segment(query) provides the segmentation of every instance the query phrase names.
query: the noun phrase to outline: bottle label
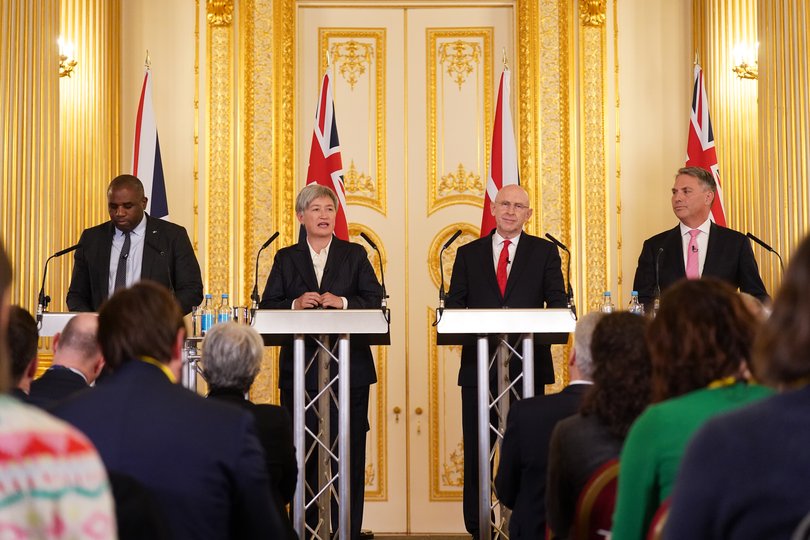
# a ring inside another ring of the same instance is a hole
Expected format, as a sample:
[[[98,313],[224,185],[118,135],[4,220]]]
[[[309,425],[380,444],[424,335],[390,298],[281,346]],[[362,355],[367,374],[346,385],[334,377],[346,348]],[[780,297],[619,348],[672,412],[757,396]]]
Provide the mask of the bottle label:
[[[213,325],[214,317],[213,313],[203,313],[201,317],[201,331],[204,333],[208,331]]]
[[[229,321],[231,317],[230,318],[230,313],[227,311],[222,312],[218,313],[217,318],[217,323],[225,323]]]

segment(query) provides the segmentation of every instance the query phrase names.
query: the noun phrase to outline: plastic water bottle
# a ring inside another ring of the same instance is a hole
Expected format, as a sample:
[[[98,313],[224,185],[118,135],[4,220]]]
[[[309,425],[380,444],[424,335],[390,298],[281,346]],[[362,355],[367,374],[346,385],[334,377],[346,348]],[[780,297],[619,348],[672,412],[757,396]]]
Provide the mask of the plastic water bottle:
[[[209,329],[210,330],[214,323],[214,310],[212,306],[212,295],[209,293],[205,295],[205,299],[201,309],[201,326],[200,324],[202,335],[205,335]]]
[[[631,291],[631,298],[628,309],[629,312],[635,314],[643,316],[645,312],[644,305],[639,302],[638,291]]]
[[[221,303],[217,311],[217,315],[216,320],[217,323],[224,323],[229,321],[233,319],[233,314],[229,305],[229,295],[225,293],[221,295]]]
[[[603,294],[603,301],[601,309],[602,313],[611,313],[615,310],[612,302],[611,293],[610,291],[605,291]]]

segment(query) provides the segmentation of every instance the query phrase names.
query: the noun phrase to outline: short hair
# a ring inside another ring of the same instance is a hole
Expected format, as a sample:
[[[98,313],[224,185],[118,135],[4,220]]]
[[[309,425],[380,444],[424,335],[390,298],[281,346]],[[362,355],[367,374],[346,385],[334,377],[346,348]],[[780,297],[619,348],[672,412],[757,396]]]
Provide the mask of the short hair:
[[[810,360],[807,355],[810,345],[810,237],[806,237],[799,245],[789,264],[780,288],[774,300],[772,313],[763,326],[756,340],[754,349],[752,371],[758,379],[770,385],[779,386],[805,383],[810,376]]]
[[[583,377],[590,379],[593,371],[591,341],[594,330],[604,314],[600,312],[592,312],[583,316],[577,321],[574,336],[575,364]]]
[[[7,337],[11,361],[11,383],[16,386],[20,382],[30,363],[37,356],[38,342],[38,330],[36,321],[28,311],[17,305],[12,305],[10,309],[8,331]]]
[[[172,358],[172,349],[179,330],[185,328],[180,306],[168,290],[160,285],[145,279],[128,288],[119,290],[102,305],[99,314],[98,339],[107,365],[114,370],[121,366],[124,362],[143,356],[151,357],[162,363],[168,363]]]
[[[108,193],[119,189],[126,188],[132,189],[138,197],[143,198],[145,195],[144,187],[140,179],[133,175],[129,174],[123,174],[114,178],[110,183],[107,192]]]
[[[300,214],[304,212],[314,200],[323,197],[329,197],[336,209],[339,205],[338,197],[333,190],[320,184],[312,183],[301,189],[296,198],[295,210],[296,214]]]
[[[91,331],[81,328],[78,321],[80,320],[78,316],[70,319],[61,333],[59,339],[59,348],[70,349],[77,352],[83,359],[88,360],[94,357],[100,352],[100,348],[97,337],[97,326]]]
[[[735,290],[725,282],[712,278],[704,278],[697,280],[682,280],[667,290],[661,298],[660,310],[648,329],[647,338],[653,364],[653,401],[660,401],[702,388],[719,379],[740,374],[742,364],[750,361],[752,344],[758,324]]]
[[[204,374],[207,382],[211,388],[225,389],[237,389],[242,392],[247,392],[250,388],[259,371],[263,353],[263,341],[259,334],[250,326],[233,322],[228,322],[215,325],[208,332],[202,344],[202,362]]]
[[[684,167],[679,169],[676,176],[685,175],[694,177],[706,188],[716,194],[717,190],[716,182],[711,172],[701,167],[696,167]]]
[[[11,285],[12,277],[13,276],[11,263],[5,251],[2,239],[0,237],[0,324],[0,355],[0,392],[7,391],[11,385],[7,346],[7,326],[5,323],[3,311],[5,306],[6,295]]]
[[[593,414],[607,429],[609,433],[620,439],[625,439],[630,426],[651,401],[651,361],[645,337],[648,322],[646,318],[627,312],[615,312],[600,319],[593,332],[591,346],[593,357],[593,385],[584,396],[580,411],[584,416]]]

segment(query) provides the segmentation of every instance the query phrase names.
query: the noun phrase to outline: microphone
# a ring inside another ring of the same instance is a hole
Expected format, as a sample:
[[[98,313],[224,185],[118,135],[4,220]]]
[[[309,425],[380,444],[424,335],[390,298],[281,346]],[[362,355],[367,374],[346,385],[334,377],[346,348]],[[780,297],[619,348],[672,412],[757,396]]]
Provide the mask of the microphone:
[[[691,250],[693,253],[697,253],[698,251],[698,250],[697,246],[693,245],[691,248]]]
[[[573,290],[571,283],[570,276],[571,254],[569,250],[565,245],[550,234],[546,232],[545,236],[554,244],[568,254],[566,279],[568,284],[567,294],[568,298],[568,307],[572,312],[576,320],[577,316]]]
[[[267,248],[279,236],[279,232],[277,230],[268,240],[263,243],[257,253],[255,265],[255,274],[254,285],[251,296],[251,311],[254,312],[258,307],[260,298],[258,292],[258,268],[259,256],[263,250]]]
[[[775,254],[779,260],[783,275],[784,273],[784,265],[783,260],[781,256],[777,251],[760,239],[754,235],[750,232],[747,232],[746,235],[747,237],[755,242],[768,251]]]
[[[381,302],[381,307],[384,313],[387,307],[387,300],[388,296],[386,290],[384,278],[384,268],[382,256],[380,251],[377,246],[370,238],[365,232],[360,232],[360,235],[369,245],[377,254],[380,262],[381,280],[381,291],[382,295]]]
[[[656,253],[655,262],[655,282],[654,295],[653,310],[653,314],[657,314],[660,307],[660,298],[661,294],[660,285],[659,274],[660,258],[665,248],[660,247]]]
[[[439,306],[439,312],[440,316],[444,309],[446,293],[445,292],[444,282],[443,263],[442,256],[444,251],[462,234],[462,230],[458,229],[444,244],[439,254],[440,272],[440,277]]]
[[[36,317],[38,327],[41,327],[43,313],[46,311],[51,300],[49,296],[45,294],[45,284],[48,264],[51,259],[59,257],[76,250],[82,245],[76,244],[56,252],[49,257],[45,262],[40,290],[38,294],[38,301]]]
[[[149,248],[158,254],[163,261],[165,266],[168,283],[170,290],[173,296],[175,293],[171,271],[169,263],[164,259],[165,251],[152,243],[146,236],[144,244]]]

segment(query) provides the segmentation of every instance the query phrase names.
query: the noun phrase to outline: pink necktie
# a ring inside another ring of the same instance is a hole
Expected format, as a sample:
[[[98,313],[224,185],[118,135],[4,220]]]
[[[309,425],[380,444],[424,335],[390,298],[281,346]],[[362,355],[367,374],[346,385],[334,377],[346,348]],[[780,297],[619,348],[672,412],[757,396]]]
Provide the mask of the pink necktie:
[[[691,279],[700,279],[699,270],[699,250],[698,248],[697,237],[701,230],[694,229],[689,231],[691,237],[688,244],[687,249],[686,278]]]
[[[502,296],[504,296],[507,282],[507,267],[509,260],[509,252],[508,248],[511,243],[509,239],[503,241],[502,248],[499,258],[496,274],[498,284]]]

